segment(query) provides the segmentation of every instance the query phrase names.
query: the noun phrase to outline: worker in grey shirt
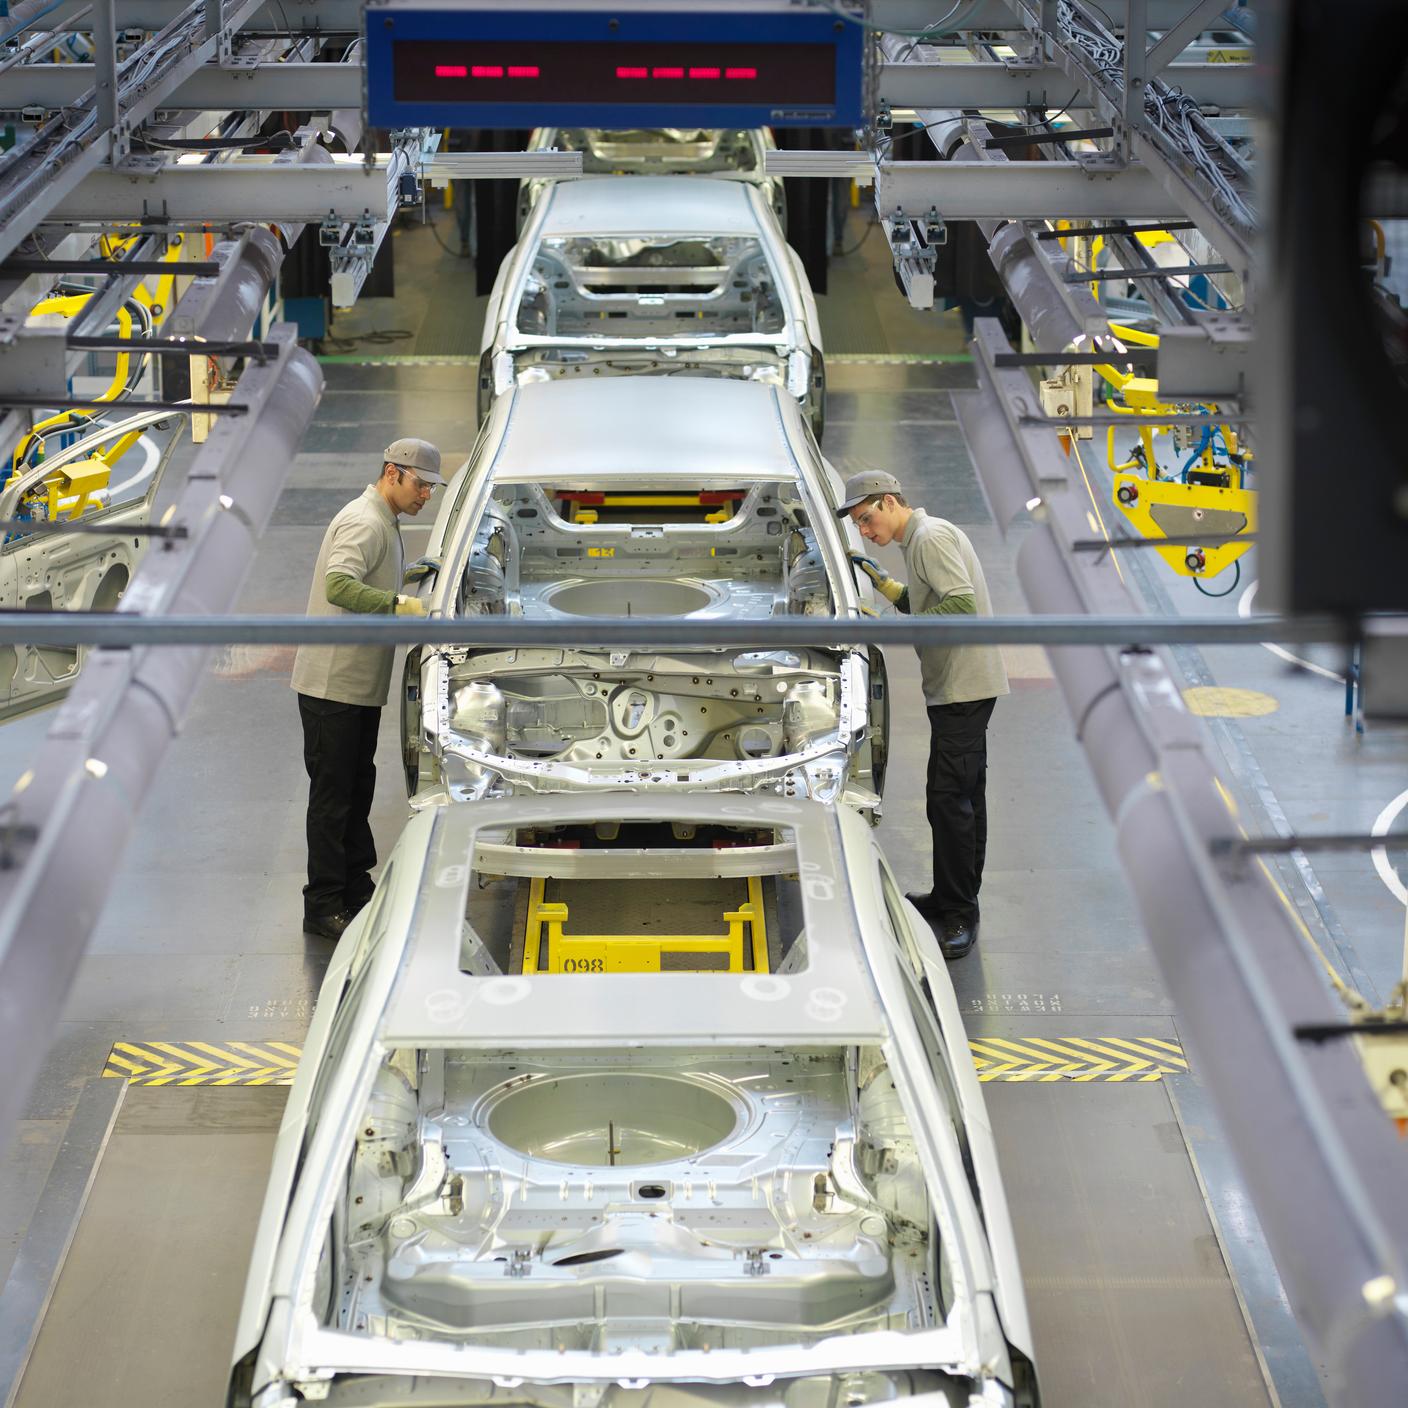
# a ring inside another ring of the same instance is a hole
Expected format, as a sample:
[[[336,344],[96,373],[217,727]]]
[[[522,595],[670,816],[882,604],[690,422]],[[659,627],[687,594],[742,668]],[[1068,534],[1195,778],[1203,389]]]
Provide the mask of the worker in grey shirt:
[[[308,880],[304,890],[304,933],[335,940],[371,896],[376,855],[369,819],[376,779],[374,759],[381,712],[388,699],[395,647],[367,645],[304,645],[296,654],[291,683],[298,696],[304,736],[304,760],[310,783],[307,817]],[[351,613],[426,615],[425,603],[400,591],[407,579],[423,578],[437,566],[423,560],[407,575],[398,520],[402,514],[417,515],[441,480],[439,450],[424,440],[403,437],[385,449],[380,479],[337,513],[327,530],[316,562],[308,604],[309,616],[336,616]]]
[[[917,646],[931,735],[926,787],[926,807],[932,835],[933,890],[907,896],[934,926],[945,958],[959,958],[971,949],[978,936],[980,890],[986,850],[986,731],[997,697],[1009,691],[1000,651],[996,646]],[[871,578],[879,592],[906,614],[992,615],[984,574],[968,537],[954,524],[908,505],[896,477],[873,470],[849,478],[837,517],[850,517],[864,538],[879,548],[898,541],[904,554],[908,584],[899,582],[870,558],[856,553],[852,559]]]

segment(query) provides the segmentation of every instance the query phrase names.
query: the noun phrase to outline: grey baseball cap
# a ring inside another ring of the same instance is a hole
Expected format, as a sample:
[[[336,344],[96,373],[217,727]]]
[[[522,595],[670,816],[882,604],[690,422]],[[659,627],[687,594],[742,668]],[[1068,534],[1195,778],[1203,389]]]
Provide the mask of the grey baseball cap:
[[[383,463],[389,463],[412,470],[427,483],[440,484],[444,482],[440,474],[441,456],[437,448],[425,440],[412,437],[403,437],[392,442],[383,452]]]
[[[900,482],[891,474],[885,471],[871,470],[858,473],[849,477],[844,484],[844,498],[836,512],[837,518],[846,518],[850,510],[869,498],[886,493],[900,495],[903,491]]]

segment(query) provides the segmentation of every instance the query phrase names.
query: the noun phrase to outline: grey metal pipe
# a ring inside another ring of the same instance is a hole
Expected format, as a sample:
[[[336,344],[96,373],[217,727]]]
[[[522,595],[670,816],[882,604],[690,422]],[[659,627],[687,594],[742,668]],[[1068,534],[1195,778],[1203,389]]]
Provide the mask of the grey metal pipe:
[[[20,0],[20,2],[9,7],[8,12],[0,21],[0,39],[10,39],[20,34],[42,15],[52,11],[53,7],[50,0]]]
[[[247,336],[262,307],[285,256],[304,229],[303,224],[281,225],[281,238],[265,226],[253,226],[237,240],[224,240],[215,245],[210,258],[223,266],[217,275],[195,278],[170,314],[170,330],[174,335],[198,336],[211,340],[235,340]],[[297,136],[304,138],[303,144],[280,154],[272,164],[276,167],[334,164],[333,156],[317,140],[312,128],[300,128]]]
[[[1030,238],[1024,223],[1002,219],[979,219],[974,222],[987,240],[989,258],[1039,352],[1060,352],[1095,327],[1103,327],[1107,320],[1088,288],[1064,282],[1074,268],[1072,261],[1057,251],[1044,251]],[[969,140],[965,115],[957,109],[917,109],[930,139],[943,159],[956,162],[1006,161],[1001,153],[990,159],[975,149]],[[880,45],[891,59],[904,52],[904,46],[891,37],[883,37]]]
[[[1408,1318],[1390,1305],[1370,1305],[1364,1293],[1379,1275],[1402,1285],[1408,1230],[1400,1194],[1408,1157],[1374,1096],[1350,1042],[1298,1047],[1290,1033],[1291,1022],[1334,1025],[1345,1020],[1292,917],[1292,909],[1275,898],[1269,872],[1253,863],[1239,879],[1237,913],[1230,912],[1208,847],[1209,837],[1235,829],[1202,746],[1201,726],[1183,710],[1172,667],[1161,652],[1143,651],[1116,658],[1103,648],[1055,648],[1049,658],[1102,798],[1117,827],[1116,844],[1161,976],[1180,1016],[1180,1032],[1223,1120],[1293,1306],[1330,1369],[1334,1402],[1368,1406],[1392,1401],[1408,1367]],[[1018,576],[1028,600],[1055,611],[1078,609],[1079,594],[1054,534],[1045,524],[1036,526],[1018,552]],[[1268,1098],[1268,1044],[1292,1073],[1303,1063],[1319,1069],[1296,1086],[1304,1099],[1294,1105]],[[1320,1100],[1327,1089],[1335,1090],[1332,1129]]]
[[[1006,221],[995,227],[989,238],[988,252],[992,263],[1028,331],[1037,351],[1055,353],[1067,348],[1089,329],[1072,313],[1070,304],[1086,305],[1089,322],[1103,326],[1109,317],[1100,311],[1098,303],[1083,285],[1065,285],[1063,298],[1057,287],[1075,267],[1066,256],[1048,256],[1035,246],[1022,225]],[[977,222],[983,227],[993,222]]]
[[[31,766],[0,815],[0,1061],[8,1062],[9,1080],[0,1084],[0,1150],[23,1109],[154,772],[185,716],[209,655],[204,648],[169,651],[97,652],[87,660],[82,676],[57,714]],[[240,380],[240,396],[252,406],[248,416],[220,421],[196,457],[172,519],[191,526],[191,536],[147,554],[123,601],[128,612],[198,614],[228,610],[235,602],[296,450],[321,396],[322,374],[314,358],[293,344],[292,329],[279,327],[273,334],[287,349],[277,362],[248,368]]]
[[[855,645],[958,645],[1031,643],[1119,648],[1155,644],[1244,644],[1268,642],[1345,641],[1360,634],[1355,625],[1333,617],[1298,618],[1152,617],[1136,613],[1091,619],[1075,606],[1067,613],[1029,617],[806,617],[693,621],[677,617],[568,617],[534,620],[504,616],[410,618],[370,615],[331,617],[262,614],[227,617],[166,615],[148,619],[97,612],[0,612],[0,644],[44,642],[56,645],[97,644],[108,647],[261,644],[469,645],[504,648],[531,647],[697,649],[716,647],[835,647]]]
[[[1047,252],[1035,245],[1023,223],[1003,220],[977,220],[977,224],[988,240],[988,253],[996,271],[1038,351],[1057,352],[1068,347],[1092,326],[1103,326],[1108,319],[1086,287],[1064,283],[1075,267],[1070,259],[1057,251]],[[950,156],[950,160],[975,163],[984,159],[965,136]],[[1083,311],[1084,322],[1072,311],[1074,307]]]
[[[1292,1065],[1306,1068],[1305,1085],[1335,1091],[1332,1128],[1306,1129],[1305,1110],[1268,1096],[1264,1067],[1269,1034],[1293,1044],[1288,1026],[1248,1024],[1248,1009],[1259,1005],[1260,965],[1275,953],[1277,995],[1300,997],[1291,1009],[1296,1021],[1341,1020],[1303,943],[1259,872],[1248,875],[1247,888],[1264,892],[1260,934],[1235,934],[1189,861],[1189,821],[1177,790],[1135,786],[1127,790],[1120,812],[1117,846],[1165,985],[1180,1015],[1180,1032],[1195,1069],[1209,1088],[1250,1191],[1293,1311],[1327,1372],[1330,1401],[1340,1408],[1374,1408],[1399,1399],[1408,1365],[1408,1319],[1392,1297],[1373,1297],[1376,1282],[1402,1287],[1404,1150],[1370,1089],[1352,1044],[1331,1042],[1290,1052]],[[1278,933],[1261,926],[1279,910]],[[1183,764],[1179,759],[1163,776],[1172,783]],[[1255,967],[1242,961],[1255,948]]]
[[[169,330],[173,335],[202,337],[211,340],[233,340],[248,335],[286,252],[278,236],[266,228],[256,227],[246,232],[239,240],[224,240],[215,245],[210,258],[223,267],[218,275],[195,278],[172,310]]]

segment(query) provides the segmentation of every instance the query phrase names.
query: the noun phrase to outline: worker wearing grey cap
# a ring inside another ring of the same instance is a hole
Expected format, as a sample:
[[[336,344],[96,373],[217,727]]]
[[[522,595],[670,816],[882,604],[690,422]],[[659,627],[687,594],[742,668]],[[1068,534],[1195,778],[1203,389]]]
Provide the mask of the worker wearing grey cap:
[[[304,933],[335,940],[371,896],[376,855],[369,819],[376,779],[374,757],[382,707],[387,703],[393,664],[394,646],[350,645],[302,645],[296,654],[291,683],[298,696],[304,736],[304,760],[310,783],[307,817],[308,880],[304,890]],[[400,590],[409,580],[424,580],[439,565],[423,559],[406,572],[398,518],[404,514],[417,515],[441,480],[439,450],[424,440],[402,437],[384,450],[381,477],[336,514],[324,537],[314,570],[307,611],[309,616],[338,616],[350,613],[426,615],[425,602]]]
[[[936,931],[946,959],[966,955],[978,938],[979,896],[986,849],[986,731],[997,697],[1009,691],[1000,651],[995,646],[921,646],[917,648],[931,735],[926,787],[926,808],[932,834],[933,886],[930,892],[908,896]],[[903,551],[908,585],[896,580],[873,559],[857,553],[852,557],[883,596],[905,614],[992,615],[984,574],[967,535],[953,523],[908,505],[897,478],[881,470],[851,476],[836,516],[850,518],[866,540],[881,548],[897,541]]]

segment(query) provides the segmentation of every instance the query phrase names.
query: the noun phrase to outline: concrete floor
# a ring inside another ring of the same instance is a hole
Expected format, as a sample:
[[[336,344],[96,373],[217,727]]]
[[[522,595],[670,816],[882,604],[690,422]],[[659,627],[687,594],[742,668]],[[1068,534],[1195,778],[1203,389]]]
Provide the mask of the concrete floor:
[[[1195,1078],[1136,1085],[987,1085],[1017,1229],[1047,1406],[1315,1404],[1320,1394]],[[78,1095],[117,1039],[301,1039],[329,952],[300,934],[304,791],[298,718],[287,682],[292,651],[244,648],[220,653],[155,783],[0,1182],[0,1278],[22,1236]],[[950,970],[972,1035],[1178,1037],[1178,1023],[1146,948],[1115,855],[1114,838],[1041,650],[1009,650],[1012,693],[997,706],[990,736],[990,841],[981,947]],[[920,502],[962,524],[977,545],[998,613],[1025,610],[1012,569],[1012,548],[991,522],[954,417],[949,390],[969,383],[969,368],[949,359],[893,364],[876,356],[952,357],[963,336],[953,315],[915,315],[896,299],[878,235],[840,265],[822,319],[834,322],[826,451],[843,475],[870,464],[895,470]],[[435,440],[451,464],[468,452],[473,433],[473,358],[436,364],[327,365],[328,387],[240,603],[246,611],[300,610],[325,522],[375,474],[379,449],[399,433]],[[1348,731],[1334,680],[1296,672],[1260,648],[1186,653],[1189,675],[1270,695],[1273,712],[1216,724],[1231,786],[1258,818],[1281,809],[1292,825],[1335,830],[1366,826],[1405,786],[1402,733]],[[1336,965],[1361,968],[1386,993],[1401,965],[1403,912],[1364,856],[1315,859],[1317,878],[1288,872],[1285,881]],[[927,741],[912,652],[891,654],[895,735],[881,840],[907,889],[929,885],[921,764]],[[339,337],[400,326],[416,332],[453,296],[473,324],[469,265],[433,244],[429,230],[409,229],[398,236],[398,300],[366,303],[336,326]],[[373,827],[384,855],[406,817],[394,725],[384,722]],[[0,729],[0,788],[12,782],[52,717],[41,714]],[[1150,604],[1195,612],[1217,608],[1159,567],[1146,572]],[[872,323],[890,331],[882,354],[847,353],[848,326],[873,337]],[[419,351],[414,337],[398,345],[362,344],[363,356]]]

